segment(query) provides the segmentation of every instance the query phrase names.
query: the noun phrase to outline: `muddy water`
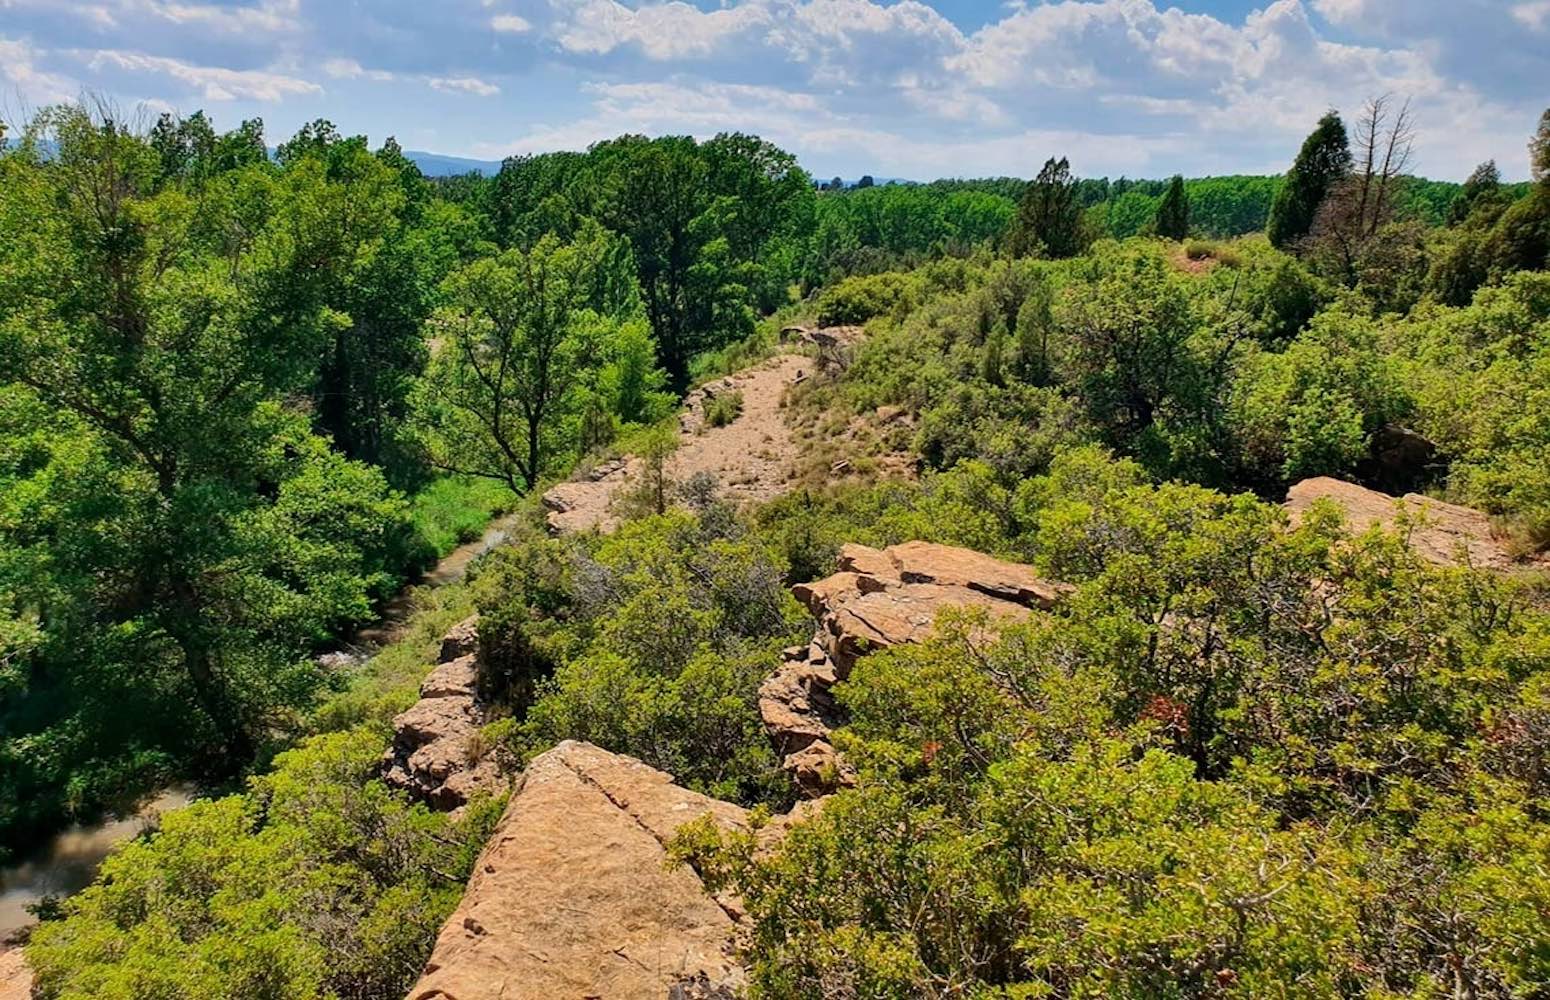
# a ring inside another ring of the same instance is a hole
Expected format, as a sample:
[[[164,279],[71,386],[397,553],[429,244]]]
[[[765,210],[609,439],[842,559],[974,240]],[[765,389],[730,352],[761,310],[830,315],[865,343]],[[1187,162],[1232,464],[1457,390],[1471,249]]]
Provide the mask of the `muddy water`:
[[[192,789],[177,787],[163,791],[130,815],[109,818],[96,824],[72,827],[56,835],[34,854],[0,870],[0,942],[36,922],[26,908],[50,896],[61,898],[79,891],[92,881],[99,866],[113,849],[141,833],[156,815],[187,805],[193,798]]]
[[[155,815],[187,805],[194,798],[191,790],[179,787],[163,791],[131,816],[112,817],[95,824],[75,826],[63,831],[29,855],[0,870],[0,952],[6,940],[36,922],[27,909],[47,897],[65,898],[90,884],[102,862],[114,848],[140,834]],[[519,515],[508,515],[491,522],[480,538],[456,548],[419,580],[416,586],[434,587],[460,581],[475,559],[505,542]],[[397,637],[415,610],[414,588],[408,587],[384,605],[379,622],[358,632],[348,656],[363,659]]]

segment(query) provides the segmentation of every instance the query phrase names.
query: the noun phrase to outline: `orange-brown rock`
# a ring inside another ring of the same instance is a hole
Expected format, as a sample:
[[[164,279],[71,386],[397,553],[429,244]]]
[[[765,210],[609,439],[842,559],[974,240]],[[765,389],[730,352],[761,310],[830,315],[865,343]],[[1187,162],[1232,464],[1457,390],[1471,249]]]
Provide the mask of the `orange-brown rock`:
[[[1319,477],[1299,482],[1289,490],[1285,506],[1295,523],[1319,500],[1330,500],[1343,512],[1347,526],[1354,532],[1364,531],[1375,524],[1394,529],[1403,514],[1407,519],[1406,538],[1412,549],[1425,559],[1443,565],[1471,565],[1481,569],[1506,570],[1522,565],[1494,534],[1490,517],[1484,512],[1411,493],[1398,498],[1333,478]]]
[[[32,993],[33,978],[21,948],[10,948],[0,943],[0,1000],[30,1000]]]
[[[502,779],[498,763],[490,757],[477,755],[479,730],[485,720],[485,709],[478,695],[479,682],[477,620],[471,617],[453,628],[441,641],[441,661],[422,682],[419,701],[394,719],[394,741],[382,757],[383,781],[442,810],[458,810],[479,793],[499,791]]]
[[[681,826],[707,814],[729,829],[746,825],[743,809],[677,787],[668,774],[587,744],[567,741],[533,760],[515,788],[505,814],[479,860],[464,899],[440,935],[422,979],[409,994],[410,1000],[631,1000],[650,997],[731,995],[744,979],[734,953],[737,907],[716,902],[690,867],[666,864],[666,844]]]
[[[962,548],[916,541],[880,550],[850,543],[841,548],[837,572],[826,579],[793,587],[793,593],[820,622],[812,646],[787,650],[781,667],[761,685],[759,704],[762,719],[777,750],[784,755],[784,767],[807,796],[820,796],[849,783],[853,774],[827,738],[841,720],[829,688],[848,675],[857,658],[874,649],[921,641],[932,633],[940,611],[979,608],[996,621],[1016,621],[1053,606],[1072,588],[1040,578],[1031,568]]]

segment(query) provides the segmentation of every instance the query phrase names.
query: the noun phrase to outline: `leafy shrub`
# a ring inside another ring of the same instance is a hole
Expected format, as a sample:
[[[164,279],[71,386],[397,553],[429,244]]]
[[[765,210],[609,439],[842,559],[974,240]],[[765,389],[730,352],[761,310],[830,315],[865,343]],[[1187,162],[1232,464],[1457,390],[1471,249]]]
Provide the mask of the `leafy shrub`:
[[[826,326],[864,324],[876,317],[890,315],[901,315],[917,305],[917,285],[909,274],[887,273],[847,278],[823,291],[817,300],[818,323]]]
[[[531,755],[565,739],[586,740],[668,770],[686,784],[707,793],[746,802],[783,799],[790,794],[757,712],[757,686],[778,661],[779,650],[802,638],[805,616],[785,589],[783,566],[726,508],[714,506],[698,514],[680,510],[628,522],[608,538],[539,539],[493,554],[475,582],[481,613],[481,643],[496,675],[509,678],[507,694],[521,722],[513,731],[517,751]]]
[[[674,847],[713,886],[738,890],[753,917],[753,997],[960,995],[1098,997],[1332,995],[1431,996],[1462,989],[1484,997],[1531,993],[1546,972],[1540,915],[1550,896],[1541,858],[1550,846],[1550,821],[1535,803],[1544,786],[1544,679],[1550,675],[1550,618],[1523,609],[1509,586],[1474,573],[1429,567],[1392,535],[1343,539],[1333,507],[1316,510],[1290,533],[1276,507],[1193,487],[1124,485],[1127,474],[1089,462],[1065,471],[1076,491],[1047,490],[1034,544],[1046,569],[1081,585],[1062,611],[996,630],[976,614],[939,621],[935,639],[864,656],[837,691],[852,720],[836,737],[861,779],[767,854],[752,834],[723,834],[705,822],[683,831]]]
[[[741,413],[745,399],[741,391],[726,392],[707,399],[704,406],[704,418],[707,426],[717,428],[727,426],[734,422]]]
[[[500,810],[498,800],[474,806],[459,823],[406,803],[374,779],[384,742],[376,733],[360,730],[315,738],[276,759],[274,772],[254,780],[248,793],[195,804],[164,816],[159,830],[108,858],[99,881],[63,905],[64,918],[38,927],[27,949],[41,994],[61,1000],[136,1000],[146,996],[327,999],[338,997],[400,997],[415,980]]]

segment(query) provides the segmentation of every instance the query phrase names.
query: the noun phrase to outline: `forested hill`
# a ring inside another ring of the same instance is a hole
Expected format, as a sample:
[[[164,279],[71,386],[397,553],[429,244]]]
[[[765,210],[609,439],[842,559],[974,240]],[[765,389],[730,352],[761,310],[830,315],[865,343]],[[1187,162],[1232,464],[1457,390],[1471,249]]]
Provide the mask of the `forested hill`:
[[[751,134],[620,138],[433,181],[398,147],[314,122],[272,149],[258,120],[219,132],[202,114],[135,129],[95,106],[55,105],[16,125],[0,155],[0,846],[10,851],[171,782],[197,782],[201,799],[110,860],[98,883],[43,915],[27,950],[41,1000],[394,1000],[420,973],[502,804],[406,795],[399,765],[443,779],[475,763],[499,779],[568,740],[639,758],[705,795],[777,811],[842,771],[765,732],[765,680],[814,633],[789,588],[830,574],[846,543],[955,545],[1021,564],[1055,595],[993,645],[976,617],[932,640],[906,604],[909,646],[838,671],[808,658],[802,678],[855,782],[773,856],[706,838],[685,855],[743,899],[753,997],[991,998],[1544,997],[1550,969],[1550,189],[1550,111],[1529,140],[1533,186],[1503,184],[1493,162],[1456,187],[1407,177],[1408,115],[1376,98],[1353,135],[1335,112],[1320,117],[1284,176],[1140,182],[1081,179],[1063,156],[1028,164],[1034,178],[821,188],[790,153]],[[1348,522],[1328,503],[1289,514],[1280,500],[1310,478],[1363,492],[1370,512],[1446,503],[1498,555],[1487,565],[1433,565],[1382,518]],[[511,530],[462,584],[410,591],[407,637],[367,658],[331,657],[454,542],[478,536],[497,510]],[[609,485],[608,532],[554,537],[539,501],[557,481]],[[397,742],[452,717],[456,745]],[[677,450],[735,453],[741,462],[674,462]],[[1001,576],[969,587],[980,597],[1022,591]],[[572,917],[552,906],[542,916],[563,936]],[[612,936],[602,960],[633,962]]]

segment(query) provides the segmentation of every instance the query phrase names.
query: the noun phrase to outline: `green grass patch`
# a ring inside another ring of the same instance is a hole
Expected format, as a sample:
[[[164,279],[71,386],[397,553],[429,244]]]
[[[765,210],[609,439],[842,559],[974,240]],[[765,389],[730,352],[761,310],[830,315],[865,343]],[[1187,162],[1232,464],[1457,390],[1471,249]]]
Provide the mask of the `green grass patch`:
[[[336,691],[326,696],[312,715],[308,729],[312,734],[343,731],[364,724],[389,733],[392,718],[416,702],[421,682],[437,661],[442,637],[451,627],[475,612],[473,597],[464,583],[415,588],[415,611],[400,636],[350,672]]]
[[[411,498],[413,521],[421,536],[433,546],[438,557],[446,555],[459,545],[479,537],[492,518],[513,509],[518,499],[504,484],[492,480],[455,476],[445,476],[433,481]]]

